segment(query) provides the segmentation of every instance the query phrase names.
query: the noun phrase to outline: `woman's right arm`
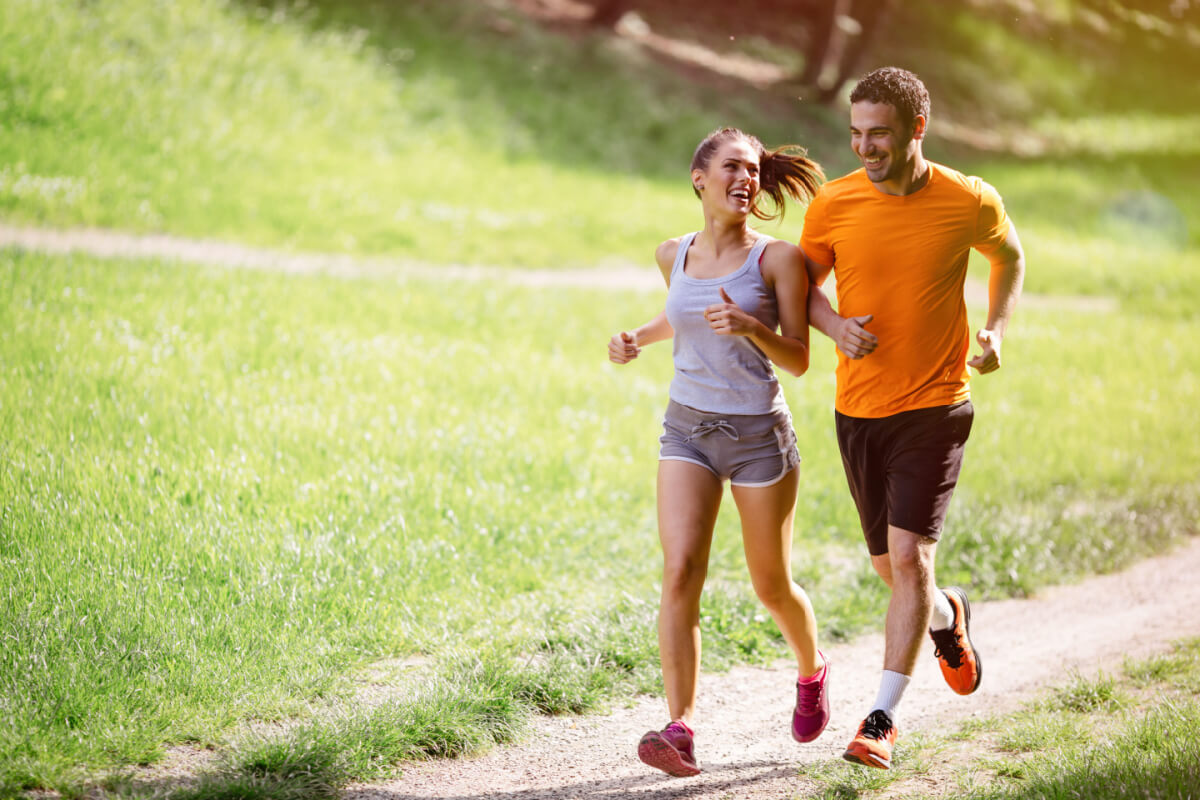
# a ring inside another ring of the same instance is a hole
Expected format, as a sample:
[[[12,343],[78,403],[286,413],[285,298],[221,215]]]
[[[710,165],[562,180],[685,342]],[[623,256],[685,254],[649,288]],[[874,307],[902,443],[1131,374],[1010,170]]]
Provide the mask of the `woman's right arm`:
[[[640,353],[641,347],[673,337],[673,329],[667,320],[665,309],[649,321],[632,331],[624,331],[617,335],[612,337],[609,344],[609,359],[618,364],[625,364],[637,357]]]
[[[667,320],[665,309],[649,321],[632,331],[624,331],[611,338],[609,345],[609,359],[618,365],[627,363],[639,355],[641,347],[673,337],[673,329]],[[679,244],[679,238],[664,241],[656,250],[655,260],[669,288],[671,270]]]

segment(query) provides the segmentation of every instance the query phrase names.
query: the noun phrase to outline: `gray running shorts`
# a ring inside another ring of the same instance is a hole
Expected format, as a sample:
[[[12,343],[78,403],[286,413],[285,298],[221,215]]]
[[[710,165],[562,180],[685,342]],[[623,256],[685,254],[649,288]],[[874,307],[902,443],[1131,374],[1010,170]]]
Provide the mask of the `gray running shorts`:
[[[798,466],[800,459],[790,413],[785,409],[773,413],[752,415],[733,415],[702,412],[671,400],[665,414],[659,459],[685,461],[704,467],[722,480],[728,479],[733,485],[749,487],[764,487],[773,485]]]

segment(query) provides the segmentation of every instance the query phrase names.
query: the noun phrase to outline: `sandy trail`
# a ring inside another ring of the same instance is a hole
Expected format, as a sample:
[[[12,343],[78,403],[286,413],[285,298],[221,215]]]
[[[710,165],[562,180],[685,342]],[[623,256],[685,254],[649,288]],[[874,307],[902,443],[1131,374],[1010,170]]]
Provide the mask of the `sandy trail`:
[[[660,699],[639,699],[633,706],[607,716],[541,719],[526,743],[497,749],[479,758],[413,765],[394,782],[349,788],[349,800],[481,800],[594,800],[617,798],[657,798],[779,800],[799,790],[795,767],[803,763],[839,757],[874,697],[882,658],[882,635],[871,635],[830,648],[832,721],[818,742],[796,745],[788,734],[794,675],[791,667],[772,669],[737,668],[727,674],[703,676],[697,723],[697,756],[704,772],[695,778],[675,780],[639,763],[634,750],[641,734],[666,722],[665,703]],[[972,635],[984,663],[981,688],[971,697],[958,697],[942,682],[929,641],[900,711],[901,749],[906,731],[931,730],[972,717],[1013,710],[1049,685],[1067,683],[1073,675],[1118,670],[1126,657],[1142,657],[1167,650],[1171,641],[1200,634],[1200,539],[1191,539],[1173,553],[1141,562],[1124,572],[1040,591],[1033,599],[972,603]]]

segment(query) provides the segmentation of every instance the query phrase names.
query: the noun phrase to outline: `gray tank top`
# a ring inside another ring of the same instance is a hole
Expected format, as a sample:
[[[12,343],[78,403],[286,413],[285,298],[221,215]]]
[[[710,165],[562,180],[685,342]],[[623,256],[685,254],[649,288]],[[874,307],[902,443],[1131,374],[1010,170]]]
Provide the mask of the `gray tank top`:
[[[770,361],[748,337],[719,335],[713,332],[703,314],[706,306],[722,302],[719,290],[722,286],[737,305],[774,331],[778,325],[778,308],[774,292],[766,286],[762,276],[760,262],[764,249],[773,239],[765,236],[754,244],[744,263],[731,274],[711,279],[695,279],[684,272],[688,252],[697,232],[682,237],[671,272],[665,313],[674,331],[673,343],[675,372],[670,388],[670,399],[697,410],[728,414],[761,414],[786,409],[786,401]]]

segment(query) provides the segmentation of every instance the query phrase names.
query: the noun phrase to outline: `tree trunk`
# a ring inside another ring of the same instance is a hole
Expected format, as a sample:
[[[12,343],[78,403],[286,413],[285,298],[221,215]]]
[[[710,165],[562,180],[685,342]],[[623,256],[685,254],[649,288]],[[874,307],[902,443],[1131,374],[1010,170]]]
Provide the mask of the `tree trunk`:
[[[599,0],[594,6],[592,15],[589,19],[590,24],[599,27],[612,28],[633,6],[632,0]]]
[[[836,18],[843,9],[847,0],[823,0],[812,4],[808,18],[809,29],[804,68],[798,80],[802,86],[815,86],[821,76],[830,45],[837,33]]]
[[[834,81],[831,85],[822,88],[820,95],[820,102],[827,104],[834,100],[845,82],[855,76],[865,55],[870,51],[881,29],[887,22],[896,0],[853,0],[852,16],[859,22],[861,29],[859,34],[846,43],[841,52]]]

